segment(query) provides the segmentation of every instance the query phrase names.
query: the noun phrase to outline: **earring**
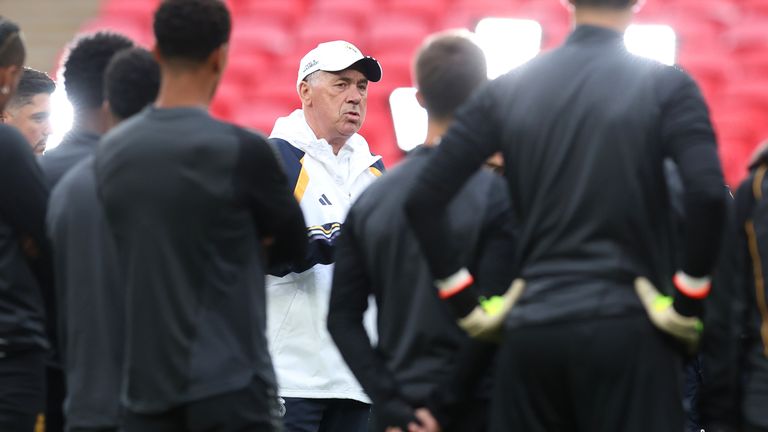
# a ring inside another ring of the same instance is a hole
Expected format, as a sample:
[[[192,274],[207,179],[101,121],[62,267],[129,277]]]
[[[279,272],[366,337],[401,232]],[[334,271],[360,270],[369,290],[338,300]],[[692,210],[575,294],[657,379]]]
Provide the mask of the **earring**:
[[[10,90],[8,86],[2,86],[4,87],[0,88],[0,94],[7,95],[10,93]]]

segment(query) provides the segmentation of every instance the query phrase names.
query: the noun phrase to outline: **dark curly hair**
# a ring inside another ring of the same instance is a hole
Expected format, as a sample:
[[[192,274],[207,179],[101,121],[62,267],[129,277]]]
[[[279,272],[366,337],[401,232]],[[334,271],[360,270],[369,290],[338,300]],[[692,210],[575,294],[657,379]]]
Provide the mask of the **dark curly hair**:
[[[26,55],[25,47],[21,38],[20,29],[17,24],[0,16],[0,67],[15,66],[20,66],[24,63]]]
[[[102,105],[104,99],[103,94],[104,73],[109,62],[116,53],[122,50],[133,47],[134,43],[128,38],[120,34],[104,31],[78,38],[72,45],[68,56],[64,64],[64,84],[68,98],[73,105],[76,111],[81,110],[96,109]]]
[[[24,68],[16,91],[7,105],[17,107],[25,105],[31,102],[32,98],[39,94],[52,94],[56,88],[54,81],[45,73],[31,68]]]
[[[153,26],[158,50],[163,57],[170,60],[182,60],[196,62],[202,62],[216,49],[228,42],[231,30],[231,21],[228,9],[221,0],[165,0],[155,13]]]
[[[159,66],[149,51],[139,47],[122,51],[114,56],[108,65],[105,75],[105,95],[113,114],[121,119],[125,119],[137,113],[154,101],[158,94],[160,83],[160,71]]]

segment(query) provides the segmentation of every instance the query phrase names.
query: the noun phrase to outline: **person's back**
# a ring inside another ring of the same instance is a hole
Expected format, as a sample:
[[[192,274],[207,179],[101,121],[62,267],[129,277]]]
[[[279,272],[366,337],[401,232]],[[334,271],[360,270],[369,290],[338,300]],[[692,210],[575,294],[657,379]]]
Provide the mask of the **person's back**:
[[[102,431],[116,431],[120,424],[120,394],[124,353],[126,296],[112,237],[107,228],[102,209],[97,196],[93,156],[89,156],[65,174],[51,193],[47,218],[48,231],[54,250],[58,297],[57,306],[60,313],[60,333],[64,335],[62,339],[62,355],[66,378],[67,395],[64,409],[69,429],[83,431],[96,429]],[[139,112],[156,98],[159,86],[159,68],[149,52],[139,47],[120,52],[113,57],[105,73],[105,86],[110,128]]]
[[[425,147],[414,150],[407,159],[369,187],[353,206],[343,232],[358,239],[357,244],[364,247],[359,264],[363,266],[370,281],[371,294],[375,295],[378,314],[378,337],[377,348],[399,385],[403,396],[413,403],[424,404],[432,391],[449,376],[456,359],[455,355],[468,339],[467,335],[456,325],[449,310],[435,294],[431,275],[415,239],[408,228],[403,208],[404,195],[390,192],[396,190],[406,190],[414,184],[434,150]],[[502,219],[512,214],[503,180],[483,169],[471,179],[452,201],[446,216],[451,223],[453,244],[459,245],[464,258],[471,262],[470,269],[477,271],[481,265],[483,244],[489,232],[511,234],[509,222]],[[510,284],[512,277],[511,271],[505,274],[490,274],[486,271],[477,273],[478,283],[489,292],[503,292]],[[495,251],[503,253],[494,259],[511,258],[514,249],[511,241],[508,250]]]
[[[258,145],[258,138],[227,124],[216,121],[203,110],[195,108],[149,109],[109,134],[97,159],[97,173],[108,218],[128,272],[124,275],[129,288],[128,379],[126,391],[130,407],[139,411],[161,409],[168,403],[178,403],[209,395],[239,382],[245,386],[255,372],[267,383],[273,384],[270,360],[265,350],[254,352],[252,345],[265,347],[264,270],[259,255],[261,246],[248,208],[239,201],[236,178],[240,171],[235,165],[242,146]]]
[[[451,123],[455,110],[477,89],[487,82],[487,70],[483,52],[466,34],[450,31],[428,38],[416,56],[414,67],[418,90],[417,98],[427,111],[428,129],[426,143],[411,152],[405,161],[371,185],[354,203],[345,222],[339,242],[328,321],[328,328],[345,360],[374,402],[372,430],[383,431],[390,427],[406,428],[413,421],[429,422],[421,408],[427,406],[444,431],[484,431],[489,396],[485,378],[490,378],[490,366],[470,378],[462,368],[473,358],[488,363],[493,351],[491,344],[476,344],[455,323],[450,310],[438,297],[429,268],[404,212],[405,194],[391,192],[411,189],[427,165],[443,132]],[[513,279],[512,267],[507,264],[515,254],[515,225],[507,189],[502,178],[486,170],[479,170],[453,198],[445,213],[453,246],[470,267],[488,296],[504,292]],[[370,294],[376,296],[378,340],[374,349],[362,330],[363,312]]]
[[[671,220],[662,162],[674,149],[665,147],[670,141],[664,129],[661,109],[675,88],[695,85],[681,71],[627,53],[621,33],[598,27],[580,26],[571,36],[566,44],[493,83],[489,92],[499,92],[497,111],[504,113],[504,125],[497,135],[514,144],[503,148],[512,195],[521,218],[521,276],[529,280],[528,293],[541,280],[543,290],[555,290],[561,298],[562,312],[555,309],[531,312],[532,319],[550,319],[545,314],[570,313],[585,315],[620,312],[641,307],[632,289],[617,293],[610,285],[630,285],[639,273],[655,280],[668,280],[675,271],[670,266]],[[562,289],[564,285],[576,285],[591,291],[572,294]],[[612,299],[612,304],[591,302],[598,293]],[[712,133],[709,123],[695,125],[703,134]]]
[[[64,64],[64,85],[75,112],[72,129],[64,137],[59,145],[40,156],[39,161],[51,190],[67,171],[94,153],[100,136],[106,131],[106,120],[101,108],[104,101],[103,92],[104,73],[109,62],[116,53],[133,46],[133,42],[120,34],[108,32],[100,32],[79,38],[74,41]]]
[[[124,377],[125,431],[168,430],[277,430],[276,382],[265,338],[265,269],[269,263],[284,264],[304,256],[306,241],[303,219],[271,147],[263,137],[212,118],[206,111],[225,67],[231,20],[226,6],[217,0],[165,0],[155,14],[156,55],[161,68],[161,86],[156,104],[109,132],[96,154],[95,168],[98,190],[115,244],[127,291],[125,373]]]
[[[440,237],[445,230],[439,215],[447,200],[487,157],[500,149],[506,162],[505,172],[520,225],[519,251],[514,264],[525,284],[522,295],[507,317],[494,393],[493,430],[522,429],[532,431],[570,428],[589,430],[681,430],[683,425],[678,382],[679,358],[659,329],[677,339],[686,350],[693,351],[701,335],[701,300],[710,293],[710,277],[719,247],[724,207],[722,174],[706,105],[693,80],[681,71],[628,54],[621,35],[630,23],[638,0],[570,0],[577,26],[563,46],[494,81],[465,105],[406,201],[407,211],[438,285],[454,301],[472,301],[472,277]],[[674,268],[672,217],[664,174],[664,159],[668,157],[678,165],[684,189],[684,233],[681,245],[682,259],[679,268]],[[645,417],[649,409],[663,414]]]

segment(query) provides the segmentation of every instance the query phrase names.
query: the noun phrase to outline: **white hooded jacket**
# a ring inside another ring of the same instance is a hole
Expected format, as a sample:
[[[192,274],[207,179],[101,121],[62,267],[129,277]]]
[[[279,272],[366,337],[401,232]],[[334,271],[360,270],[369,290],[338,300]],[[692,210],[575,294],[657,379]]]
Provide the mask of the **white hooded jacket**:
[[[384,170],[380,156],[371,155],[367,142],[358,134],[354,134],[335,156],[327,140],[317,138],[305,120],[303,111],[299,109],[289,115],[278,119],[269,138],[281,156],[288,178],[305,217],[310,244],[307,264],[281,277],[267,276],[267,335],[279,385],[279,395],[283,397],[351,399],[371,403],[342,358],[328,332],[326,325],[333,270],[332,258],[335,241],[351,204]],[[372,301],[366,316],[366,326],[372,336],[374,327]]]

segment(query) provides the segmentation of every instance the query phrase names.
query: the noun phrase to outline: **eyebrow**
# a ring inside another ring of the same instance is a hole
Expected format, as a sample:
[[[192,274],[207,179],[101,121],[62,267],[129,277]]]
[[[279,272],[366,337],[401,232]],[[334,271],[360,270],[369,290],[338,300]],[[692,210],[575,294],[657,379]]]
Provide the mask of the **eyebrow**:
[[[336,79],[339,80],[349,83],[351,83],[355,81],[351,78],[347,77],[343,77],[339,75],[336,75]],[[369,80],[367,78],[363,77],[363,78],[357,81],[357,84],[364,83],[368,84]]]

